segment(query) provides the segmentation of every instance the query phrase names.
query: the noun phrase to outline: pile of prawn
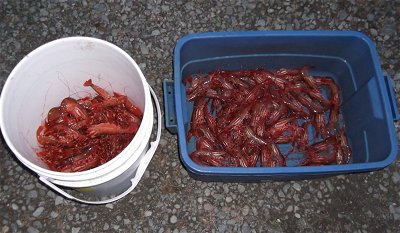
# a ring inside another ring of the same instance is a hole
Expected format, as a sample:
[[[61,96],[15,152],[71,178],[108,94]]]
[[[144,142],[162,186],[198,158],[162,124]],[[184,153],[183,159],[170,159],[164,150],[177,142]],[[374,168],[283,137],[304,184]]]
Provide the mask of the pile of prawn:
[[[262,69],[248,70],[220,70],[211,72],[206,75],[195,74],[185,78],[184,83],[187,87],[187,99],[194,103],[187,140],[195,137],[196,147],[189,157],[199,165],[207,166],[250,167],[258,166],[269,167],[287,166],[288,155],[292,153],[299,153],[304,155],[296,165],[305,166],[349,163],[351,152],[345,132],[345,125],[339,120],[340,108],[340,97],[339,88],[331,77],[309,76],[310,65],[297,69],[279,69],[274,72]],[[284,154],[280,150],[280,144],[290,144],[290,150]]]
[[[88,97],[77,99],[69,97],[63,99],[60,106],[50,109],[45,120],[37,129],[36,135],[40,148],[37,154],[48,166],[51,170],[63,172],[75,172],[87,170],[101,165],[109,161],[121,152],[131,142],[137,131],[142,119],[142,111],[128,100],[127,96],[114,92],[112,96],[103,89],[95,84],[89,79],[82,85],[90,87],[98,94],[94,98]]]

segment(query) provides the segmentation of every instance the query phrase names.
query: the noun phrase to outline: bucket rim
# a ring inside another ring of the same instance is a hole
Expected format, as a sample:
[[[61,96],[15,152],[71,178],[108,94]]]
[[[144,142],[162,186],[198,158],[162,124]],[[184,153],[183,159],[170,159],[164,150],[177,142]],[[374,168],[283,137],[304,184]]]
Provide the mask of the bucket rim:
[[[0,98],[0,112],[2,116],[0,119],[0,127],[4,138],[8,146],[14,154],[22,163],[33,171],[47,177],[56,179],[60,178],[68,180],[79,180],[85,177],[90,177],[94,175],[98,175],[108,173],[109,166],[115,164],[122,164],[129,158],[128,154],[133,146],[137,147],[141,144],[141,140],[137,135],[144,135],[148,130],[145,125],[146,119],[149,119],[149,101],[151,103],[150,91],[146,80],[140,68],[130,55],[129,55],[123,50],[117,46],[107,41],[101,39],[81,36],[75,36],[71,37],[67,37],[54,40],[46,43],[36,48],[26,55],[13,69],[9,75],[4,85]],[[108,162],[94,168],[85,171],[77,172],[70,172],[72,173],[54,171],[38,166],[24,157],[17,149],[12,142],[5,130],[7,128],[5,124],[4,117],[5,111],[3,110],[4,104],[7,99],[4,95],[10,91],[10,86],[14,77],[27,62],[41,52],[63,43],[74,43],[76,42],[93,42],[112,49],[113,50],[118,52],[137,72],[142,84],[144,91],[145,104],[143,112],[143,118],[136,135],[124,150]],[[136,160],[140,157],[137,154]]]

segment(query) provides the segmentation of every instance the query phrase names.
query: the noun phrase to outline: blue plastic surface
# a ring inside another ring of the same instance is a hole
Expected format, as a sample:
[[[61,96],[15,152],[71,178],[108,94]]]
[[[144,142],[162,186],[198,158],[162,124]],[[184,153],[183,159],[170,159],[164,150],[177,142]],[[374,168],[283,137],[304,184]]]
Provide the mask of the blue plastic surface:
[[[175,107],[174,88],[174,84],[173,80],[169,80],[165,79],[163,82],[164,98],[165,121],[165,123],[167,130],[174,134],[178,133],[177,132],[176,115]]]
[[[394,92],[394,90],[390,76],[384,75],[386,76],[384,76],[388,91],[389,98],[391,102],[391,107],[393,115],[393,117],[394,121],[398,121],[400,119],[400,115],[398,109],[396,100]]]
[[[174,53],[174,100],[179,142],[180,158],[184,166],[192,176],[198,179],[212,181],[260,181],[269,179],[280,180],[287,180],[300,179],[357,172],[371,171],[381,169],[391,164],[397,158],[397,139],[393,122],[398,116],[396,103],[393,97],[393,93],[388,92],[388,84],[383,77],[376,49],[372,41],[362,33],[350,31],[248,31],[244,32],[225,32],[192,34],[184,37],[177,42]],[[346,132],[353,152],[350,164],[302,167],[280,167],[272,168],[256,167],[250,168],[212,167],[200,166],[189,159],[189,153],[194,150],[194,140],[187,142],[186,137],[193,106],[186,98],[186,89],[182,82],[185,77],[195,73],[205,73],[219,69],[246,69],[263,68],[271,70],[279,68],[297,68],[306,65],[312,65],[316,67],[310,70],[310,75],[324,75],[333,77],[340,88],[342,101],[341,110],[346,126]]]

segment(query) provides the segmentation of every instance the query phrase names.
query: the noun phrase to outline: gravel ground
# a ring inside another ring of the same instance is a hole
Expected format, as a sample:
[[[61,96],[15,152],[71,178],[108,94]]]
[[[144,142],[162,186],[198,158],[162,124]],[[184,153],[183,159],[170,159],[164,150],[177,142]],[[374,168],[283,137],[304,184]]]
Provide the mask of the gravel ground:
[[[84,205],[66,200],[41,184],[36,176],[20,165],[3,140],[0,141],[0,232],[173,232],[400,232],[400,159],[384,170],[368,173],[345,175],[313,180],[285,182],[270,182],[253,184],[229,183],[209,183],[193,180],[182,166],[178,158],[177,137],[164,130],[159,148],[138,187],[125,198],[112,204],[97,206]],[[393,77],[398,101],[400,100],[400,45],[399,35],[400,1],[369,1],[355,0],[335,2],[302,0],[294,2],[272,0],[260,2],[246,1],[208,1],[200,0],[196,2],[174,1],[139,1],[123,0],[77,1],[55,0],[27,1],[3,0],[0,4],[0,72],[1,88],[14,66],[29,52],[48,41],[67,36],[82,35],[100,38],[113,43],[125,50],[138,62],[147,79],[158,95],[162,97],[162,79],[172,78],[173,47],[180,37],[193,32],[278,29],[321,29],[358,30],[370,36],[376,44],[384,71]]]

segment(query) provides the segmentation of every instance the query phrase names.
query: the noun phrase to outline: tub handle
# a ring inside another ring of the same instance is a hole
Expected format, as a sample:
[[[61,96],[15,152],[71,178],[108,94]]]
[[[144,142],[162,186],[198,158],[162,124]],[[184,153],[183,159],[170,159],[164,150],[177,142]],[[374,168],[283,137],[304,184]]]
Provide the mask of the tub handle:
[[[174,85],[174,81],[172,80],[164,79],[163,84],[164,103],[165,117],[165,125],[168,131],[169,131],[173,134],[176,134],[177,132],[176,112],[175,105],[175,99],[174,95],[175,95]]]
[[[137,169],[135,177],[131,179],[131,186],[127,190],[120,194],[112,198],[104,200],[98,201],[90,201],[78,198],[66,192],[62,189],[53,183],[52,183],[50,178],[42,176],[39,177],[39,181],[40,180],[49,187],[60,194],[69,199],[86,204],[91,204],[95,205],[104,204],[110,203],[118,200],[122,198],[131,192],[137,185],[141,179],[157,148],[160,141],[161,135],[161,127],[162,129],[161,121],[162,117],[161,114],[161,110],[158,99],[153,89],[149,86],[150,91],[155,101],[157,112],[158,121],[157,126],[157,133],[156,140],[150,143],[150,148],[143,157]]]
[[[388,90],[388,95],[390,103],[392,113],[394,122],[395,121],[399,121],[400,117],[397,105],[396,98],[394,92],[393,83],[392,85],[392,80],[389,75],[384,75],[384,78],[387,90]]]

